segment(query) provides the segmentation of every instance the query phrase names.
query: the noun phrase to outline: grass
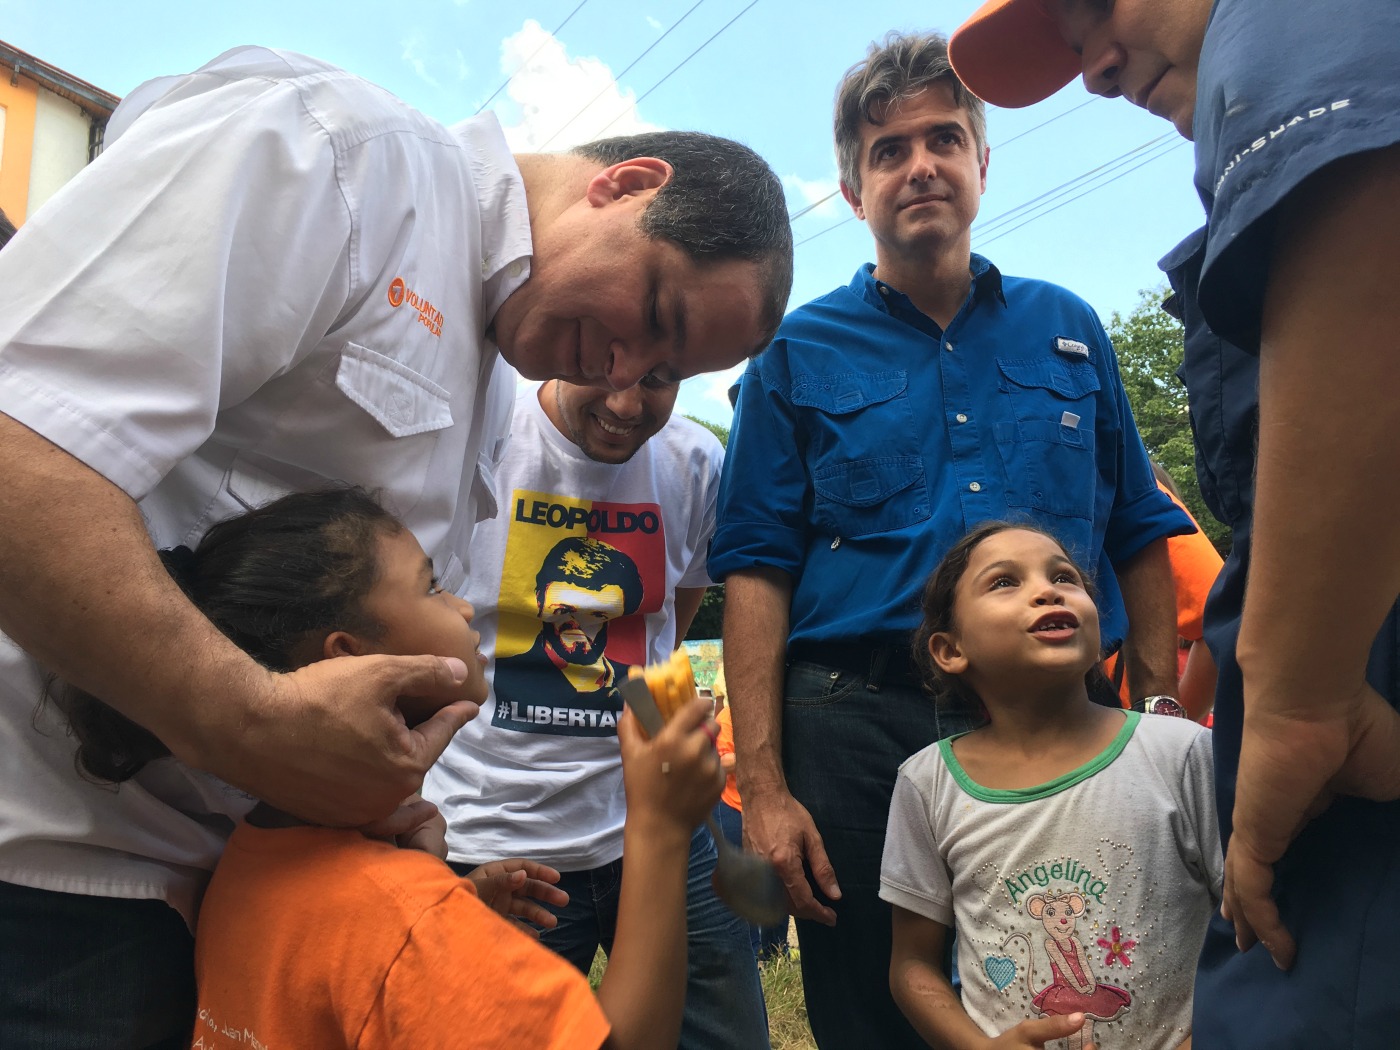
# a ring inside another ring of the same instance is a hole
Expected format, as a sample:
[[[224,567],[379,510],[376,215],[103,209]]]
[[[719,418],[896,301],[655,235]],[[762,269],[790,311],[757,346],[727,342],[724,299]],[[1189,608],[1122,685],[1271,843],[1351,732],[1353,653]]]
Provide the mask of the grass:
[[[793,947],[790,955],[766,959],[760,966],[760,977],[769,1017],[769,1031],[772,1050],[816,1050],[808,1023],[802,988],[801,972],[797,949]],[[600,948],[594,959],[589,975],[590,985],[596,990],[606,967],[606,957]]]

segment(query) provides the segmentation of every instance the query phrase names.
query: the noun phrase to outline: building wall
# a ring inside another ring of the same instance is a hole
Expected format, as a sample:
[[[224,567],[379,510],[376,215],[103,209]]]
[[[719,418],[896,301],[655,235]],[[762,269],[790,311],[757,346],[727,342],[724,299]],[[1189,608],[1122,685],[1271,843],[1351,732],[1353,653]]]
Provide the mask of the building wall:
[[[37,95],[27,207],[30,215],[88,163],[91,119],[79,106],[56,94],[41,88]]]
[[[0,76],[0,109],[4,109],[3,126],[3,141],[0,145],[0,207],[17,226],[27,217],[37,100],[39,89],[35,82],[24,76],[19,77],[16,84],[11,85],[9,76]]]

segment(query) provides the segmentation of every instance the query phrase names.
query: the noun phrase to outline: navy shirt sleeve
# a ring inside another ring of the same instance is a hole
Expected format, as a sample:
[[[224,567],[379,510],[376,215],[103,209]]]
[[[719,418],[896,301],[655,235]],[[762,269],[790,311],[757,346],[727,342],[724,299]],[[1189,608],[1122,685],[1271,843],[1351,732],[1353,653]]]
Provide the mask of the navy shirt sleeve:
[[[1256,348],[1278,205],[1307,178],[1336,160],[1400,142],[1400,5],[1391,0],[1217,0],[1200,59],[1194,129],[1197,146],[1196,183],[1211,219],[1199,295],[1203,315],[1217,334],[1245,348]]]

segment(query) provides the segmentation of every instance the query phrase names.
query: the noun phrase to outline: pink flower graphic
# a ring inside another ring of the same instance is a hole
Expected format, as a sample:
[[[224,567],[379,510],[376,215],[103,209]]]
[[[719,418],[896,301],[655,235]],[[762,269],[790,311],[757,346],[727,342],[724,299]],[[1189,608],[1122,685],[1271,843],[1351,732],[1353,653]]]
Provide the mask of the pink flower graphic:
[[[1103,961],[1106,966],[1119,962],[1125,967],[1131,967],[1132,963],[1127,953],[1130,949],[1136,948],[1138,942],[1123,938],[1120,927],[1112,926],[1110,939],[1098,938],[1097,942],[1100,947],[1107,950]]]

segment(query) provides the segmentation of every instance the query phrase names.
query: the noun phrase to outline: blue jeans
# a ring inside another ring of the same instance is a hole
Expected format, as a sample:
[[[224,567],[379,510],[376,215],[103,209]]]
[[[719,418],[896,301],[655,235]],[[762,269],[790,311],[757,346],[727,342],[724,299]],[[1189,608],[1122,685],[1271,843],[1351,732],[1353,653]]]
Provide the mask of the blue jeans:
[[[888,812],[898,766],[910,755],[942,737],[972,727],[967,717],[938,715],[932,699],[906,678],[888,682],[843,669],[796,661],[788,668],[783,711],[783,758],[789,789],[811,814],[836,873],[843,897],[833,903],[816,890],[817,899],[833,908],[838,920],[833,928],[808,920],[797,920],[805,1001],[815,1041],[822,1050],[926,1050],[927,1045],[908,1023],[890,995],[888,980],[891,951],[891,906],[878,898],[880,869]]]
[[[182,917],[162,901],[109,898],[53,892],[0,882],[0,1046],[10,1050],[111,1050],[115,1048],[181,1049],[189,1046],[196,1008],[192,938]]]
[[[750,925],[750,940],[756,958],[761,959],[776,955],[788,955],[788,923],[784,922],[771,926],[760,926]],[[715,804],[713,815],[725,838],[736,846],[742,847],[742,813],[721,800]]]
[[[688,975],[679,1050],[763,1050],[768,1047],[767,1016],[747,924],[727,909],[716,897],[710,882],[716,859],[716,848],[708,830],[701,826],[693,836],[689,863],[687,909]],[[554,910],[560,924],[541,934],[541,941],[587,974],[598,947],[610,954],[613,945],[624,859],[594,869],[563,873],[558,886],[570,894],[570,904]]]

